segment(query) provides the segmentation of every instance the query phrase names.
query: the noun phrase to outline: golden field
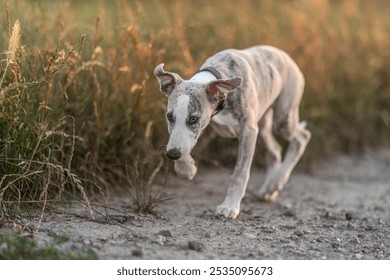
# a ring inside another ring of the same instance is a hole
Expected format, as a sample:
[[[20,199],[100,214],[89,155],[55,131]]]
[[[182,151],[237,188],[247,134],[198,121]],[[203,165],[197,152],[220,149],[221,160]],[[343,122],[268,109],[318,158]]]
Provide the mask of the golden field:
[[[274,45],[288,52],[301,68],[306,80],[306,87],[301,107],[301,118],[307,121],[313,136],[302,161],[308,168],[313,161],[342,152],[351,152],[390,144],[390,138],[390,5],[389,1],[333,1],[329,0],[273,1],[207,1],[152,0],[148,1],[7,1],[0,1],[0,15],[2,30],[0,37],[0,192],[1,218],[17,214],[22,202],[37,203],[45,209],[47,201],[59,201],[66,195],[74,196],[82,194],[82,200],[88,204],[87,192],[92,188],[106,197],[113,186],[128,186],[138,209],[143,211],[144,204],[153,207],[156,200],[150,199],[150,189],[156,172],[165,173],[169,168],[169,162],[162,159],[163,148],[168,138],[165,121],[166,98],[160,93],[153,71],[157,64],[164,62],[166,68],[188,78],[194,73],[207,57],[218,51],[228,48],[243,48],[260,44]],[[199,164],[233,164],[236,152],[236,142],[220,138],[209,129],[198,144],[196,155]],[[259,149],[254,161],[259,166],[263,161],[263,153]]]

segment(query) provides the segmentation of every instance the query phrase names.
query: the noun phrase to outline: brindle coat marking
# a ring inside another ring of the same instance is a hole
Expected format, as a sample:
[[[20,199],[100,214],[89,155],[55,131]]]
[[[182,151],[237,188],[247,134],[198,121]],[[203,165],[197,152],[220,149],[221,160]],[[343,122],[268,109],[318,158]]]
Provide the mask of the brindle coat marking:
[[[213,68],[219,72],[223,79],[218,79],[208,71],[200,71],[189,80],[183,80],[178,74],[164,71],[163,64],[158,65],[154,72],[159,81],[161,90],[168,98],[167,115],[170,138],[167,147],[167,156],[175,161],[175,169],[178,174],[191,180],[197,172],[195,163],[190,154],[202,132],[209,123],[221,135],[225,137],[237,137],[239,141],[238,156],[236,164],[227,192],[225,200],[217,207],[216,215],[236,219],[240,210],[240,204],[246,189],[258,134],[260,135],[267,150],[267,173],[263,184],[256,193],[265,200],[274,200],[288,180],[293,169],[302,155],[312,134],[305,128],[305,123],[299,123],[299,107],[304,87],[304,78],[298,67],[285,52],[270,46],[258,46],[242,50],[229,49],[218,53],[206,60],[200,69]],[[282,150],[272,134],[272,130],[284,137],[290,144],[282,161]],[[219,102],[225,98],[225,108],[213,117]]]

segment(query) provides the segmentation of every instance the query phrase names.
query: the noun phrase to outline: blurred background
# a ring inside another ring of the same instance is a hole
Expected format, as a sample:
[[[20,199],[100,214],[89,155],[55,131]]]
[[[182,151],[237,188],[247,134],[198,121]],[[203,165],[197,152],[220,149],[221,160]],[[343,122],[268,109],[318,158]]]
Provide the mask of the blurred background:
[[[359,152],[390,145],[390,2],[385,0],[338,1],[334,0],[255,0],[195,1],[183,0],[115,1],[0,1],[0,56],[1,60],[0,75],[0,203],[4,209],[9,209],[9,202],[15,200],[39,200],[58,197],[69,185],[82,193],[90,185],[106,193],[115,185],[146,186],[157,172],[168,172],[171,163],[162,157],[168,138],[165,117],[166,98],[160,91],[152,70],[163,61],[167,70],[178,73],[184,78],[189,78],[210,55],[227,48],[243,48],[261,44],[273,45],[286,51],[297,62],[306,79],[306,87],[301,106],[301,119],[306,120],[313,135],[300,166],[309,170],[315,161],[341,153]],[[233,166],[236,156],[236,141],[220,138],[209,128],[198,144],[195,154],[199,166],[216,165]],[[264,166],[264,155],[260,147],[253,162],[258,166]]]

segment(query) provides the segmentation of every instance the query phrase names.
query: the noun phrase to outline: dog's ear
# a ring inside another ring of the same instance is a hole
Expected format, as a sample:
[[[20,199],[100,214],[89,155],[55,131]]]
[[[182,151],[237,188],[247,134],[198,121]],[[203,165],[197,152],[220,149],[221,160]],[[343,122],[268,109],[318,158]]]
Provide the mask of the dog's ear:
[[[183,80],[178,74],[165,71],[163,68],[164,64],[162,63],[156,67],[154,71],[154,75],[156,76],[159,81],[160,87],[161,92],[165,94],[165,95],[169,97],[169,96],[177,84],[181,83]]]
[[[216,80],[209,83],[206,88],[206,91],[211,101],[217,101],[226,98],[226,94],[233,91],[239,87],[241,85],[242,79],[237,77],[235,78],[224,80]]]

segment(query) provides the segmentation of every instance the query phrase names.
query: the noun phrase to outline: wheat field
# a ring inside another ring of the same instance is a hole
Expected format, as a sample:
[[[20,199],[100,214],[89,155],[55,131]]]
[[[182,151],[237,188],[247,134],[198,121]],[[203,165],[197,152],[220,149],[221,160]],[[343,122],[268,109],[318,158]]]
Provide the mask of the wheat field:
[[[268,1],[264,0],[220,1],[159,0],[141,1],[57,1],[11,1],[0,1],[0,16],[2,29],[0,40],[0,219],[17,216],[24,205],[37,205],[45,210],[49,202],[58,202],[69,196],[78,197],[89,206],[88,192],[92,191],[107,196],[115,185],[129,190],[138,210],[147,210],[154,207],[164,196],[152,197],[150,189],[156,174],[169,172],[170,163],[163,158],[163,148],[168,138],[164,116],[166,99],[159,91],[153,72],[154,67],[161,62],[166,63],[166,68],[188,78],[194,73],[207,57],[218,51],[228,48],[242,48],[262,44],[274,45],[288,52],[301,68],[306,80],[306,87],[301,107],[301,118],[307,121],[313,136],[301,164],[308,167],[319,158],[388,145],[390,141],[390,16],[390,3],[386,1],[338,1],[324,0]],[[212,130],[208,130],[198,144],[196,158],[199,164],[233,164],[236,153],[236,141],[219,138]],[[254,159],[255,164],[262,166],[264,159],[260,148]]]

